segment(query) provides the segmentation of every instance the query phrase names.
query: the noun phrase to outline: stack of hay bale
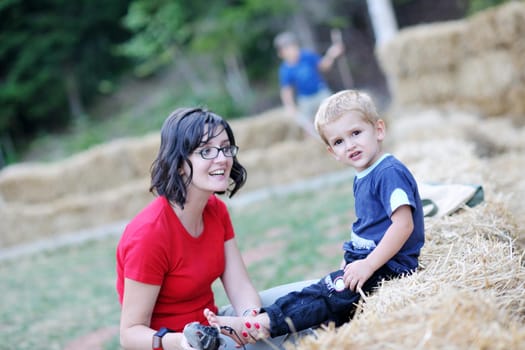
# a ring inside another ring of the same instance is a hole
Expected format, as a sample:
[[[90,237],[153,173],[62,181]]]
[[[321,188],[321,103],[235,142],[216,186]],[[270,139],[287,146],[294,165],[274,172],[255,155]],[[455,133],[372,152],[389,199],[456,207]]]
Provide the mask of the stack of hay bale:
[[[488,115],[511,114],[525,114],[525,3],[521,1],[511,1],[504,5],[478,14],[469,19],[435,24],[420,25],[405,29],[394,39],[378,49],[378,58],[387,78],[395,103],[402,106],[413,105],[428,105],[432,106],[450,104]]]
[[[0,217],[1,225],[0,247],[6,247],[21,243],[25,243],[65,233],[104,225],[122,220],[149,200],[147,174],[152,160],[158,146],[158,135],[149,135],[139,140],[133,139],[125,139],[98,146],[58,162],[46,164],[20,164],[4,169],[0,174]]]

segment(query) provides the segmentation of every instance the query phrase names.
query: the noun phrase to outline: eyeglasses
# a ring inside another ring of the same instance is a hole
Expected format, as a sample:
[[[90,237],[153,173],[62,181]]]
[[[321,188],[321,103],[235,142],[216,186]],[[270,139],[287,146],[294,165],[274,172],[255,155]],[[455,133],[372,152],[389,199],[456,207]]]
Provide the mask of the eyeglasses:
[[[226,157],[233,157],[237,155],[238,151],[238,146],[233,145],[230,145],[219,148],[217,147],[206,147],[197,152],[194,152],[200,154],[203,159],[214,159],[218,156],[220,151],[222,151],[223,155]]]

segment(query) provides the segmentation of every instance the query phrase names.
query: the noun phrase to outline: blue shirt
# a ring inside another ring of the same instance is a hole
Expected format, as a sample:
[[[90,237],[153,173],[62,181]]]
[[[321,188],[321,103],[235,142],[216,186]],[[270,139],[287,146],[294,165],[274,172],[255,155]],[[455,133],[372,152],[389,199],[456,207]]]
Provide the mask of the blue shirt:
[[[286,62],[281,63],[279,71],[279,78],[281,87],[290,87],[294,88],[295,92],[298,97],[303,96],[309,96],[314,94],[327,87],[318,69],[318,65],[321,59],[319,55],[313,52],[301,50],[299,58],[295,64],[291,65]]]
[[[424,243],[424,216],[416,182],[409,170],[398,160],[387,153],[367,169],[355,175],[353,188],[355,200],[355,210],[357,219],[352,226],[351,240],[344,244],[344,250],[354,255],[363,258],[372,252],[383,237],[387,229],[392,223],[390,218],[393,212],[402,205],[407,205],[411,206],[414,226],[413,232],[397,254],[385,264],[393,271],[399,273],[409,272],[417,268],[420,251]]]

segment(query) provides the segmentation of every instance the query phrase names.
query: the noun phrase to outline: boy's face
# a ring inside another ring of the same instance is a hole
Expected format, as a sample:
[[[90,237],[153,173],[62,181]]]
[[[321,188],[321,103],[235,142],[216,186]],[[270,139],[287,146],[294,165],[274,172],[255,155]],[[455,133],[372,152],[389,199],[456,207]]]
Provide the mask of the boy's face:
[[[280,58],[290,64],[292,64],[296,63],[299,59],[300,54],[300,50],[298,46],[293,44],[289,44],[282,47],[278,50],[278,54]]]
[[[328,151],[340,162],[353,167],[359,172],[363,171],[375,163],[381,157],[382,153],[381,143],[385,136],[385,125],[383,120],[378,120],[374,125],[367,121],[357,112],[350,112],[338,119],[323,126],[323,133],[328,143]]]

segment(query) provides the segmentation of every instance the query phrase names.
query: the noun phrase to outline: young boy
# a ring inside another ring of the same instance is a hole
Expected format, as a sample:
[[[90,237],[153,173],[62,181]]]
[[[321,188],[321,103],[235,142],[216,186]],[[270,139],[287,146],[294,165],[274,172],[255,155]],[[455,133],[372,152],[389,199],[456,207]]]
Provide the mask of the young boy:
[[[274,42],[278,55],[282,60],[279,71],[279,80],[281,89],[280,93],[282,102],[289,114],[297,119],[298,124],[308,133],[315,136],[312,120],[322,100],[329,96],[330,92],[320,72],[327,72],[333,65],[335,60],[344,52],[344,48],[341,42],[334,43],[328,49],[325,55],[321,56],[314,52],[303,49],[301,49],[295,35],[290,32],[283,32],[275,37]]]
[[[330,321],[339,326],[351,317],[360,298],[359,289],[368,294],[384,279],[389,279],[412,273],[418,266],[418,258],[424,242],[424,226],[422,206],[415,180],[407,168],[393,156],[383,152],[382,145],[386,133],[384,121],[379,118],[372,100],[366,93],[346,89],[333,95],[322,103],[315,117],[315,128],[336,160],[353,167],[356,171],[353,187],[357,220],[353,223],[349,241],[343,243],[344,259],[340,270],[331,273],[316,283],[305,288],[301,291],[288,294],[276,300],[274,304],[263,307],[257,315],[250,317],[218,317],[208,311],[204,311],[210,324],[222,326],[229,325],[238,331],[244,343],[253,342],[252,337],[263,336],[273,337],[291,332],[287,319],[293,324],[294,329],[298,331]]]

